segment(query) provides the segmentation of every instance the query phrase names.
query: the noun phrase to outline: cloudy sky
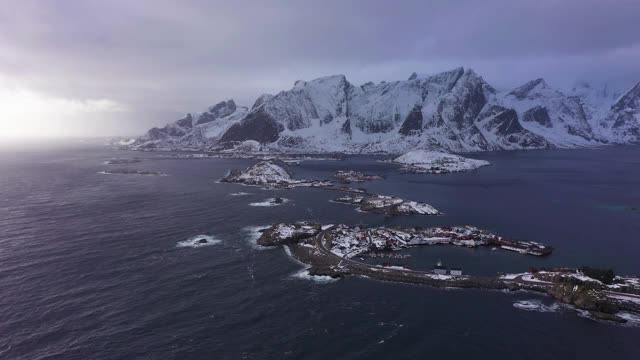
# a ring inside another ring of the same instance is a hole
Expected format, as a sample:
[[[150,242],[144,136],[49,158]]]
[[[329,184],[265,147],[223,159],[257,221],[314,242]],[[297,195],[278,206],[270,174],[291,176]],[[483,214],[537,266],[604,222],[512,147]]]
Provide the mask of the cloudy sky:
[[[637,30],[640,1],[634,0],[436,1],[329,0],[319,1],[252,1],[70,0],[60,1],[0,0],[0,137],[31,136],[86,136],[139,134],[151,126],[164,124],[187,112],[197,112],[223,99],[233,98],[240,104],[249,106],[261,93],[273,93],[290,88],[295,80],[342,73],[354,84],[373,81],[406,79],[412,72],[433,73],[459,66],[471,67],[497,88],[513,87],[537,77],[543,77],[553,86],[568,88],[578,80],[608,81],[627,84],[640,80],[640,37]]]

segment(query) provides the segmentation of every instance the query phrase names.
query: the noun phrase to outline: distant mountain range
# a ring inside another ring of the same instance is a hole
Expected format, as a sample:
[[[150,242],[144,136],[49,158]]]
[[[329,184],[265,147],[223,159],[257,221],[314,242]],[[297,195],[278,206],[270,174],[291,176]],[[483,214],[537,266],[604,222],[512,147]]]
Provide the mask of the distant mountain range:
[[[604,87],[594,87],[584,82],[566,93],[552,88],[542,79],[536,79],[510,91],[498,91],[470,69],[459,68],[427,77],[414,73],[405,81],[366,83],[360,86],[353,85],[341,74],[308,81],[297,81],[292,89],[273,95],[266,94],[259,97],[251,108],[237,106],[233,100],[223,101],[201,113],[190,114],[162,128],[153,128],[127,146],[134,150],[273,151],[292,153],[319,153],[334,152],[357,153],[402,153],[416,149],[441,150],[457,152],[527,149],[588,147],[606,144],[640,144],[640,82],[626,92],[616,93]]]

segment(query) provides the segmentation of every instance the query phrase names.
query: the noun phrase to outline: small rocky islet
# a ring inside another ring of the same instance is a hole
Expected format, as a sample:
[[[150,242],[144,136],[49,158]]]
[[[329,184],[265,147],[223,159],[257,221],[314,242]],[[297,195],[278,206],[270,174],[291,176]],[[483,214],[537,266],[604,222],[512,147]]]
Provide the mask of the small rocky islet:
[[[111,169],[99,172],[99,174],[108,175],[135,175],[156,176],[166,176],[166,174],[159,172],[155,171],[143,170],[123,168],[119,168],[115,169]]]
[[[406,200],[398,197],[374,194],[369,193],[366,189],[341,186],[336,186],[330,180],[299,180],[293,179],[290,173],[282,166],[273,161],[262,161],[243,170],[233,169],[219,182],[228,183],[235,183],[277,189],[289,189],[303,187],[319,188],[347,193],[336,198],[334,202],[356,205],[360,211],[377,213],[389,215],[441,215],[439,211],[427,203]],[[345,175],[346,174],[353,180],[373,179],[373,175],[368,175],[357,172],[350,172],[344,171],[339,173]]]

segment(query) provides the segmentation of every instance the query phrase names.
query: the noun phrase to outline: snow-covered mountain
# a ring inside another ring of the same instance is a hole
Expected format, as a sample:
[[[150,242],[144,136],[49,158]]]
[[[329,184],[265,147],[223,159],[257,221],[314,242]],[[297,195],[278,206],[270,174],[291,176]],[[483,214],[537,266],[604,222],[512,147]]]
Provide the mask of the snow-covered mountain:
[[[239,146],[243,149],[297,153],[343,152],[350,153],[402,153],[417,149],[442,150],[458,152],[596,146],[608,143],[640,143],[640,83],[617,99],[616,93],[582,83],[566,94],[549,86],[543,79],[533,80],[513,90],[497,91],[471,69],[457,68],[449,71],[429,76],[413,74],[406,81],[367,83],[360,86],[353,85],[341,74],[308,81],[297,81],[291,89],[274,95],[262,94],[250,109],[236,106],[233,100],[224,101],[199,114],[187,116],[162,128],[153,128],[129,146],[134,149],[232,150]]]

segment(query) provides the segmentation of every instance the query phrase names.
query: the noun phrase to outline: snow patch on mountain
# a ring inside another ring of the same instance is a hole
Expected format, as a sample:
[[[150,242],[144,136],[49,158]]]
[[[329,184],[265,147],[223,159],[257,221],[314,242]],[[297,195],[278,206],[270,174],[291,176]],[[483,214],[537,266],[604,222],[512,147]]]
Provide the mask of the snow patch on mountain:
[[[290,90],[260,96],[250,109],[236,105],[233,100],[222,101],[200,113],[190,114],[161,128],[154,128],[125,147],[137,150],[184,150],[242,152],[326,153],[335,152],[358,154],[402,154],[415,149],[461,152],[526,149],[591,147],[611,143],[634,143],[640,140],[639,112],[640,92],[637,85],[624,94],[610,89],[581,83],[565,93],[551,87],[542,79],[536,79],[510,91],[497,91],[471,69],[458,68],[433,75],[412,74],[407,80],[353,85],[342,75],[328,76],[309,81],[297,80]]]

